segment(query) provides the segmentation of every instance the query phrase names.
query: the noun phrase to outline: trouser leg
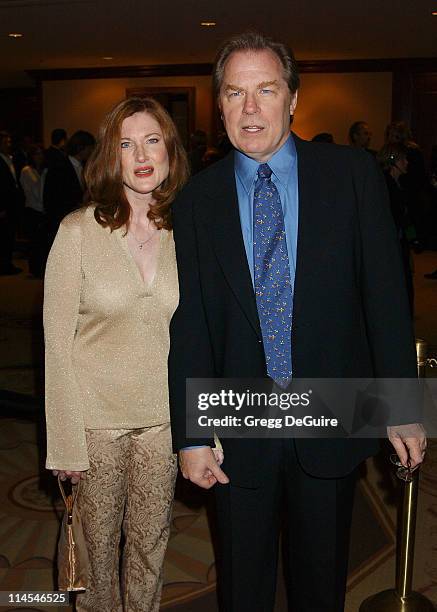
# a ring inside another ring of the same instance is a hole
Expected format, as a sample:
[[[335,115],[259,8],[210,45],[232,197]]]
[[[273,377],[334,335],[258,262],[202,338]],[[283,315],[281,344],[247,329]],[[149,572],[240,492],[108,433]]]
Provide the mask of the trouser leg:
[[[294,440],[286,440],[288,456],[286,482],[288,536],[285,540],[289,559],[287,575],[290,607],[293,612],[343,612],[346,584],[350,529],[356,473],[340,479],[320,479],[307,475],[300,466],[295,451]]]
[[[220,608],[222,612],[271,612],[274,606],[277,566],[281,486],[281,478],[279,461],[280,440],[271,453],[277,456],[266,457],[266,461],[271,462],[270,476],[261,487],[250,489],[231,485],[215,485],[220,547],[218,565],[218,581]]]
[[[88,430],[86,434],[90,466],[85,479],[81,483],[77,501],[78,510],[82,518],[85,538],[88,549],[90,562],[88,580],[88,588],[84,593],[77,596],[76,606],[77,612],[122,612],[122,607],[119,583],[119,546],[127,486],[126,471],[126,462],[129,430]]]
[[[125,612],[158,612],[161,598],[163,562],[169,536],[172,505],[177,468],[176,457],[172,452],[171,443],[170,424],[157,426],[131,431],[128,459],[128,483],[125,515],[123,525],[125,540],[122,568],[122,587]]]
[[[15,234],[16,224],[14,218],[10,213],[4,218],[0,218],[0,273],[9,271],[9,270],[13,264],[12,260],[13,258],[13,252],[15,240]]]

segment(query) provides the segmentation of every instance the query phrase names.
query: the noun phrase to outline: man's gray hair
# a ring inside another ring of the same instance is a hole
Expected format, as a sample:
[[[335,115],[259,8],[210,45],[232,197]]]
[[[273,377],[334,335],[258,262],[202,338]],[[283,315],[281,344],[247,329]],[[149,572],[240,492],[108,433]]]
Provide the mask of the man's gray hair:
[[[291,50],[285,45],[255,31],[249,31],[226,40],[218,52],[215,61],[213,71],[213,86],[215,95],[218,96],[222,85],[225,66],[227,61],[232,53],[239,51],[258,51],[269,50],[273,52],[279,60],[284,70],[284,78],[287,83],[291,93],[294,94],[299,87],[299,82],[298,65]]]

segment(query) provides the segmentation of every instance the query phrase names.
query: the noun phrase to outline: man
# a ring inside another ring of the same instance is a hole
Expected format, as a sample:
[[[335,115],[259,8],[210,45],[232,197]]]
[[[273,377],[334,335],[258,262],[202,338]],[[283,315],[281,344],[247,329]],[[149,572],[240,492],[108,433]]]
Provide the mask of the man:
[[[190,165],[191,175],[197,174],[200,171],[205,167],[203,160],[205,154],[207,149],[207,135],[205,131],[201,130],[195,130],[190,136],[190,150],[188,154],[189,163]]]
[[[364,149],[365,150],[373,155],[377,155],[375,150],[369,148],[372,134],[370,130],[369,126],[366,122],[362,121],[355,121],[351,126],[349,130],[349,141],[351,146]]]
[[[53,167],[58,165],[62,165],[65,161],[65,146],[67,142],[67,133],[65,129],[61,128],[55,128],[51,133],[51,145],[46,149],[45,153],[46,165],[49,169]]]
[[[172,320],[169,365],[170,400],[174,446],[179,451],[182,475],[205,489],[215,486],[219,523],[221,608],[226,612],[271,612],[274,605],[279,529],[283,500],[287,506],[287,582],[291,608],[299,612],[336,612],[343,610],[347,563],[348,539],[356,465],[377,450],[376,440],[223,439],[224,462],[210,439],[188,438],[185,421],[186,378],[261,378],[268,375],[282,384],[291,377],[329,378],[383,376],[415,377],[415,351],[396,237],[379,175],[371,158],[348,147],[305,142],[290,132],[290,119],[296,107],[299,81],[295,60],[287,48],[254,32],[227,41],[218,55],[214,71],[214,85],[227,134],[236,150],[192,179],[174,204],[174,233],[179,272],[180,304]],[[402,440],[398,429],[391,428],[391,438],[402,461],[407,464],[407,446],[413,466],[421,463],[426,443],[418,425],[412,425],[413,437]],[[279,280],[272,284],[267,269]],[[272,320],[279,332],[270,334]]]
[[[86,131],[79,130],[72,135],[66,146],[66,155],[60,154],[64,158],[59,157],[57,162],[48,169],[44,189],[44,206],[47,217],[49,238],[50,245],[52,243],[60,223],[64,217],[82,204],[85,187],[83,175],[83,168],[95,145],[94,135]]]
[[[21,269],[15,266],[12,261],[16,230],[20,213],[24,203],[24,198],[23,193],[17,180],[17,173],[12,160],[12,143],[11,136],[6,132],[0,132],[0,275],[14,275],[20,273]]]

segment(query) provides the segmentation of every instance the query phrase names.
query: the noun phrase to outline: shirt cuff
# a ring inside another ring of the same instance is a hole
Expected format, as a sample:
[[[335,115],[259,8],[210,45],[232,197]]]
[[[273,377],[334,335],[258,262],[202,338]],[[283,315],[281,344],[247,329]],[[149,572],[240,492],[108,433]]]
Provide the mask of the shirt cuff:
[[[185,447],[179,450],[188,450],[200,448],[206,448],[209,446],[205,445],[201,445],[197,446],[193,446]]]

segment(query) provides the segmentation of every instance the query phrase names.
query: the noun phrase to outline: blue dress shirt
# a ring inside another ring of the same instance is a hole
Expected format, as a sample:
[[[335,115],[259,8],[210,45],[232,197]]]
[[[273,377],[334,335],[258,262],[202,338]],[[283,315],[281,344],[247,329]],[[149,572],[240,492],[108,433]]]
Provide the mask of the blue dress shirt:
[[[298,231],[298,189],[297,156],[294,140],[290,134],[283,146],[267,162],[272,171],[272,179],[279,193],[283,210],[289,260],[291,284],[294,288],[294,283],[296,267],[297,239]],[[254,278],[253,247],[253,205],[254,189],[257,178],[257,171],[260,163],[240,152],[235,152],[235,174],[237,189],[240,220],[246,255],[253,284]]]
[[[297,238],[298,230],[298,188],[297,155],[294,140],[290,134],[283,146],[277,151],[267,163],[272,171],[271,179],[274,183],[279,193],[283,212],[290,268],[290,275],[291,285],[294,289],[294,283],[296,268]],[[244,244],[252,281],[254,282],[253,244],[253,205],[254,189],[257,178],[257,173],[260,163],[236,150],[235,155],[235,174],[237,190],[240,220]],[[188,450],[201,447],[191,446],[183,450]]]

